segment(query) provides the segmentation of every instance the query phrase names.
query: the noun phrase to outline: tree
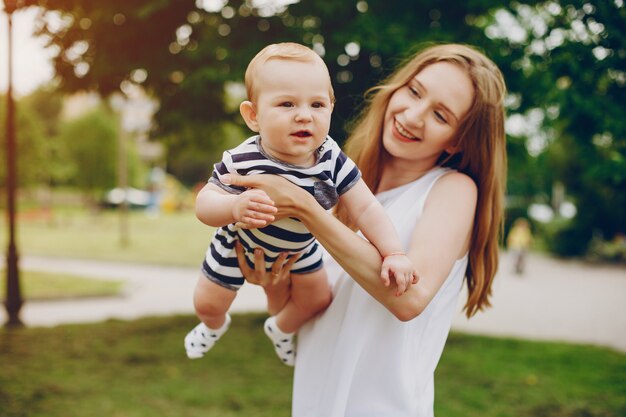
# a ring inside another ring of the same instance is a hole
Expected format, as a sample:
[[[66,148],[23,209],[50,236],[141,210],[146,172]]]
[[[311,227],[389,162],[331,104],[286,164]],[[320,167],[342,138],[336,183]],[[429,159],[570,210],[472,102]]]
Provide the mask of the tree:
[[[55,165],[51,155],[54,151],[56,144],[54,140],[58,123],[61,106],[60,94],[43,87],[29,95],[18,100],[16,104],[16,130],[18,179],[20,186],[31,186],[36,184],[47,183],[53,178],[59,167]],[[4,132],[6,120],[6,99],[0,100],[0,128]],[[4,135],[1,136],[0,143],[0,156],[4,162],[5,155]],[[3,168],[0,172],[0,178],[4,184],[6,173]]]
[[[69,184],[77,187],[82,190],[88,203],[95,204],[102,191],[114,187],[116,183],[116,175],[118,125],[117,120],[111,112],[103,108],[98,108],[75,119],[63,123],[60,129],[59,139],[68,151],[69,161],[69,167],[72,171]]]
[[[27,96],[21,99],[19,104],[23,112],[29,114],[41,135],[37,139],[23,140],[22,151],[36,152],[39,156],[37,161],[21,163],[32,177],[31,185],[47,185],[51,187],[66,180],[68,174],[66,156],[66,151],[58,139],[59,129],[61,122],[61,112],[63,108],[63,94],[54,87],[49,85],[39,88]]]
[[[63,27],[42,24],[39,33],[50,38],[50,44],[59,47],[61,52],[55,60],[55,70],[65,90],[94,89],[104,96],[123,88],[124,83],[133,82],[140,83],[160,100],[160,109],[156,116],[158,126],[152,134],[167,143],[170,161],[175,160],[189,148],[210,149],[215,161],[224,147],[217,127],[227,121],[243,127],[236,108],[226,108],[225,86],[233,82],[241,82],[248,62],[262,47],[270,43],[290,40],[300,41],[323,53],[333,76],[338,99],[330,132],[341,142],[345,137],[344,127],[360,102],[364,91],[389,71],[394,59],[407,52],[407,47],[423,42],[459,39],[480,42],[483,30],[464,23],[468,16],[480,15],[497,6],[495,2],[486,0],[461,3],[450,0],[413,3],[402,0],[330,2],[303,1],[280,10],[253,9],[246,1],[236,0],[211,8],[209,2],[166,0],[147,3],[116,0],[99,5],[82,0],[49,0],[38,3],[48,11],[61,12],[69,18]],[[44,12],[42,22],[49,20],[51,15]]]
[[[500,21],[508,21],[520,29],[522,35],[512,37],[511,32],[493,26],[490,34],[503,40],[502,47],[515,51],[511,64],[521,75],[514,78],[514,91],[521,92],[518,112],[540,111],[542,132],[547,133],[539,155],[545,163],[543,174],[552,181],[562,182],[578,208],[577,217],[555,238],[561,254],[576,255],[583,253],[594,232],[608,239],[626,232],[626,194],[618,190],[626,190],[626,119],[622,116],[626,111],[626,11],[622,2],[603,2],[569,1],[562,4],[546,0],[533,7],[521,3],[509,10],[511,20],[503,15]]]
[[[249,1],[162,0],[147,2],[116,0],[100,4],[83,0],[48,0],[37,2],[47,11],[61,12],[67,19],[62,26],[42,25],[39,32],[50,37],[50,44],[61,50],[54,63],[62,87],[68,91],[93,88],[105,96],[129,83],[139,83],[161,101],[153,136],[167,143],[169,166],[187,166],[189,149],[207,152],[207,170],[225,146],[219,126],[225,122],[241,126],[236,107],[226,107],[226,87],[242,80],[245,67],[253,55],[268,43],[290,40],[304,43],[322,54],[329,67],[338,99],[330,132],[340,143],[345,137],[345,126],[362,103],[363,92],[389,73],[399,58],[426,42],[453,41],[474,44],[485,50],[502,69],[510,92],[508,103],[510,114],[526,115],[525,124],[534,115],[541,115],[535,133],[518,132],[509,136],[510,190],[527,203],[538,194],[549,195],[553,182],[562,181],[580,210],[572,225],[578,230],[581,251],[595,228],[607,237],[626,232],[625,195],[615,191],[625,188],[624,102],[625,10],[622,1],[511,1],[475,0],[464,2],[449,0],[412,2],[404,0],[304,1],[271,10],[251,7]],[[43,12],[42,21],[51,23],[50,15]],[[202,163],[194,162],[194,173]]]

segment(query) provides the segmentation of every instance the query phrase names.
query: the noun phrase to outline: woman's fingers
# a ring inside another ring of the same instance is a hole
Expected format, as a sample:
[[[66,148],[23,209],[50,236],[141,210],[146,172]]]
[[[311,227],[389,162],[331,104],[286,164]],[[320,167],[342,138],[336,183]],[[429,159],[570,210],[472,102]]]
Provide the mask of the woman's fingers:
[[[230,185],[241,186],[249,188],[253,188],[259,184],[248,176],[243,176],[236,174],[229,173],[221,176],[220,180],[223,184]]]
[[[292,267],[297,260],[302,256],[302,252],[301,252],[294,255],[287,261],[283,267],[287,272],[290,272]]]
[[[238,240],[235,245],[235,249],[240,269],[243,275],[246,280],[252,283],[259,284],[258,280],[253,271],[249,266],[246,260],[243,247]]]
[[[285,260],[288,255],[285,251],[279,257],[274,264],[274,267],[279,264],[279,267],[276,272],[272,274],[273,283],[275,284],[290,277],[290,273],[291,269],[296,261],[300,258],[302,254],[300,253],[294,255],[286,261]]]
[[[287,252],[281,252],[274,262],[274,263],[271,270],[272,270],[272,274],[276,274],[276,275],[280,273],[287,258],[288,254]]]
[[[259,247],[254,250],[254,259],[255,273],[261,283],[261,285],[265,285],[267,281],[265,277],[266,273],[266,267],[264,253]]]
[[[284,267],[285,261],[288,255],[288,252],[281,252],[277,259],[274,262],[271,271],[271,280],[272,284],[276,284],[286,277],[284,275],[289,275],[284,273]]]

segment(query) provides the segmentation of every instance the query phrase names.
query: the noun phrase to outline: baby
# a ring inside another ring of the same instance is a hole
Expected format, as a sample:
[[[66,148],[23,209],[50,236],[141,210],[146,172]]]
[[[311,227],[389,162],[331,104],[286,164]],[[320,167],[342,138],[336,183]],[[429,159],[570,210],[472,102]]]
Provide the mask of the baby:
[[[265,320],[264,331],[273,342],[277,354],[284,363],[292,366],[295,360],[294,333],[309,319],[326,308],[332,296],[322,261],[322,249],[310,232],[295,218],[286,218],[274,221],[275,208],[270,198],[261,190],[243,189],[225,184],[220,179],[227,173],[242,175],[268,173],[282,176],[310,192],[325,209],[332,209],[340,199],[365,237],[376,246],[384,259],[381,277],[388,285],[388,276],[407,286],[417,281],[417,273],[412,263],[406,256],[392,224],[381,206],[361,178],[360,171],[328,135],[334,102],[334,95],[328,70],[322,59],[311,49],[295,43],[282,43],[267,46],[252,59],[245,73],[248,100],[240,104],[240,112],[248,127],[259,134],[246,140],[234,149],[224,152],[222,161],[216,165],[209,181],[197,196],[196,215],[204,223],[218,228],[207,252],[194,295],[196,312],[201,321],[184,339],[188,358],[201,358],[228,329],[230,318],[227,312],[244,280],[238,264],[235,248],[237,240],[243,246],[248,264],[254,268],[254,248],[263,248],[268,269],[281,253],[286,252],[291,256],[300,256],[291,269],[292,284],[291,297],[280,313]]]

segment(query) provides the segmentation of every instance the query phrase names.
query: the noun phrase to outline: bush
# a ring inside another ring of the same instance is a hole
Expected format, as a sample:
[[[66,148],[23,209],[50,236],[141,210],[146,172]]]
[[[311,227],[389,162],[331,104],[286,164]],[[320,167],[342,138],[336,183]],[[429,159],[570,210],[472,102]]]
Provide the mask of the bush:
[[[541,233],[548,251],[558,256],[565,257],[577,257],[585,255],[589,246],[592,236],[591,230],[589,230],[582,225],[576,223],[569,220],[559,218],[541,226]]]
[[[590,261],[603,262],[607,262],[626,263],[626,237],[622,235],[618,235],[613,239],[608,241],[599,236],[594,236],[589,245],[589,249],[586,256]]]

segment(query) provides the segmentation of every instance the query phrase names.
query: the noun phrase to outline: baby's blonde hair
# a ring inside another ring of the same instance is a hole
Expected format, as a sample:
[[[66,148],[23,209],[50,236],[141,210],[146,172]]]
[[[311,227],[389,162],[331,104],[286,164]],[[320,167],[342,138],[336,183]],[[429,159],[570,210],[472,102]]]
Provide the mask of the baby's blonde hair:
[[[268,61],[274,59],[290,60],[302,62],[309,62],[321,64],[328,74],[328,70],[322,58],[315,52],[309,48],[300,44],[289,42],[284,43],[270,44],[261,50],[250,62],[246,70],[244,79],[245,83],[248,100],[255,102],[258,87],[255,87],[255,82],[260,67]],[[329,95],[332,103],[336,102],[332,85],[329,74]]]

